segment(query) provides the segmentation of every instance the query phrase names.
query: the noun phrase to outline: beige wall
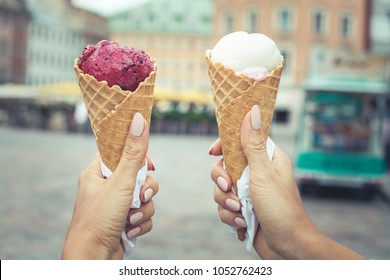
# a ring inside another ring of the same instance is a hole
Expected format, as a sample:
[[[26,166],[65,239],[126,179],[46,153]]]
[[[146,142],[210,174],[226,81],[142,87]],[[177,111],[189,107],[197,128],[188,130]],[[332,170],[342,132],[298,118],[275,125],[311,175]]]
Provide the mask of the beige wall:
[[[181,90],[198,89],[207,91],[210,89],[209,80],[207,73],[207,69],[204,57],[206,49],[211,48],[211,37],[203,35],[172,34],[154,33],[134,33],[116,33],[111,35],[111,39],[121,44],[133,45],[148,52],[157,62],[158,68],[156,79],[156,87],[172,90]]]

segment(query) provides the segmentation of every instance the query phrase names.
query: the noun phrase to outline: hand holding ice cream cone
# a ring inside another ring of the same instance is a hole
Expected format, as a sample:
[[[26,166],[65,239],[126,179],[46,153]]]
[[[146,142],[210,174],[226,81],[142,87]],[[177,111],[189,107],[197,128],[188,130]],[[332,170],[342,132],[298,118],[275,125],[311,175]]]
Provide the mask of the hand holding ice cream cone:
[[[255,105],[260,106],[263,133],[266,140],[269,134],[283,65],[283,59],[275,43],[269,38],[261,34],[249,34],[245,32],[234,32],[223,37],[212,50],[207,50],[206,57],[213,95],[213,99],[216,110],[216,115],[226,169],[232,180],[234,191],[238,193],[237,182],[241,177],[248,163],[240,143],[240,128],[246,114]],[[245,237],[245,229],[238,229],[238,238],[243,241]],[[264,141],[261,145],[267,145]]]
[[[104,177],[110,177],[120,165],[120,161],[126,151],[126,141],[129,129],[133,135],[142,135],[141,128],[134,124],[134,120],[145,119],[149,126],[153,104],[153,95],[156,72],[156,63],[150,56],[143,51],[131,46],[121,46],[115,42],[101,41],[95,46],[87,46],[79,58],[75,60],[74,68],[95,137],[101,159],[101,171]],[[140,163],[135,181],[134,195],[130,208],[141,208],[140,191],[147,178],[147,170],[151,163],[145,164],[146,154],[144,160]],[[135,247],[135,235],[125,234],[129,224],[129,220],[123,220],[122,243],[123,249],[129,254],[133,252]],[[125,154],[131,157],[137,155]]]

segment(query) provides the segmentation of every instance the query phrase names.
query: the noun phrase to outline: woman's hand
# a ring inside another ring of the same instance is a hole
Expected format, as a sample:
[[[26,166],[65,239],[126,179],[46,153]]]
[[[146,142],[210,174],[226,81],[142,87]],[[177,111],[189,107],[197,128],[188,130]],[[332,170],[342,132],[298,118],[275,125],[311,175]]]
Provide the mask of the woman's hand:
[[[248,161],[249,169],[249,191],[256,215],[259,221],[259,225],[253,245],[260,257],[264,259],[358,259],[363,257],[324,235],[313,223],[304,209],[294,176],[292,164],[288,156],[276,145],[272,160],[269,161],[265,145],[266,140],[262,131],[261,118],[259,107],[255,105],[246,115],[241,127],[241,144]],[[238,202],[238,197],[229,192],[231,185],[231,181],[219,162],[212,170],[212,178],[220,188],[215,190],[215,199],[219,206],[219,213],[222,221],[230,225],[238,225],[236,220],[241,217],[239,210],[226,208],[228,198]],[[220,155],[222,151],[218,141],[210,150],[211,155]],[[228,186],[222,181],[220,176],[226,181]]]
[[[129,222],[129,226],[125,229],[129,238],[140,236],[150,231],[152,227],[151,217],[154,213],[154,207],[151,199],[158,191],[158,183],[153,177],[148,176],[140,191],[141,208],[135,209],[130,209],[135,186],[137,173],[144,165],[149,141],[149,127],[141,114],[137,113],[134,117],[126,141],[121,159],[115,172],[107,179],[102,176],[100,168],[100,159],[98,155],[89,166],[79,175],[79,187],[74,209],[73,217],[69,228],[62,254],[62,259],[123,259],[123,250],[121,244],[121,234],[126,218]],[[148,169],[154,170],[153,163],[149,160]]]
[[[241,205],[238,197],[232,190],[232,182],[224,167],[223,159],[220,159],[213,167],[211,171],[211,177],[215,184],[214,191],[214,199],[218,205],[218,211],[221,221],[226,224],[236,228],[246,228],[247,226],[244,218],[241,213]],[[255,235],[254,244],[253,243],[255,249],[262,258],[275,259],[283,258],[275,252],[269,247],[264,238],[264,235],[260,226],[259,226]],[[222,155],[221,143],[219,139],[210,148],[209,155],[218,156]]]

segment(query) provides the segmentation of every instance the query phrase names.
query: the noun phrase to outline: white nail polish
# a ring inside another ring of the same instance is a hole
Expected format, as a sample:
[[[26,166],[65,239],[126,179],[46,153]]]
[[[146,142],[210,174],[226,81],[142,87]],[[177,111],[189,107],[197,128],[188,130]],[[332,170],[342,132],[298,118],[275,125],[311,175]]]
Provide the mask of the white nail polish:
[[[231,209],[233,211],[239,211],[240,209],[240,204],[236,201],[230,198],[227,198],[225,202],[229,209]]]
[[[257,130],[261,128],[261,116],[260,112],[259,107],[258,105],[254,105],[251,110],[250,117],[251,125],[254,130]]]
[[[144,216],[142,212],[138,212],[134,213],[134,214],[130,216],[129,221],[131,225],[135,225],[140,221],[141,221]]]
[[[219,176],[217,179],[217,184],[220,189],[226,192],[228,188],[228,184],[227,182],[223,177]]]
[[[137,227],[133,229],[128,232],[127,235],[128,238],[131,239],[135,237],[141,232],[141,228],[139,227]]]
[[[241,217],[237,217],[234,219],[234,223],[241,228],[246,228],[247,226],[247,225],[244,219],[240,218]]]
[[[141,113],[136,113],[133,118],[132,121],[130,131],[133,136],[140,137],[142,134],[144,130],[144,119]]]
[[[154,192],[153,191],[150,187],[149,189],[147,189],[144,193],[144,198],[145,202],[148,202],[152,197]]]

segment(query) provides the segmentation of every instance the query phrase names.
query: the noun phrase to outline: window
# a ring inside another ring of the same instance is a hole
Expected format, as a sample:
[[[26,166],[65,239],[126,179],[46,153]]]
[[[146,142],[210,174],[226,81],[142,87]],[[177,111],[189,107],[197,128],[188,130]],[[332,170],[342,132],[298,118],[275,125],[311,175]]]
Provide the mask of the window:
[[[135,18],[134,21],[134,27],[136,30],[140,30],[142,26],[142,20],[138,18]]]
[[[256,32],[258,28],[257,29],[258,21],[258,17],[257,13],[254,9],[253,7],[248,9],[246,19],[247,22],[246,23],[247,31],[250,33],[254,33]]]
[[[342,38],[347,39],[353,38],[352,37],[352,23],[353,25],[352,18],[352,14],[348,12],[344,12],[341,17],[341,21],[340,23],[341,27],[340,30]]]
[[[233,32],[233,28],[234,22],[233,14],[231,12],[227,12],[224,14],[223,21],[223,32],[226,34]]]
[[[281,7],[278,12],[277,19],[277,27],[279,31],[284,32],[290,32],[292,29],[292,24],[293,20],[292,9],[288,7]]]
[[[328,59],[327,55],[329,52],[325,46],[312,46],[310,52],[310,58],[309,62],[310,66],[310,70],[309,71],[321,72],[324,68],[327,68],[328,64]]]
[[[325,25],[326,24],[325,19],[325,11],[322,9],[317,9],[314,11],[313,18],[313,30],[316,35],[324,35],[326,30]]]
[[[187,66],[188,72],[192,73],[194,69],[194,63],[191,61],[190,60],[187,64]]]
[[[326,60],[326,56],[325,52],[318,52],[316,55],[316,62],[319,66],[323,66],[325,64]]]
[[[155,17],[154,13],[150,12],[152,13],[149,13],[148,17],[150,22],[153,23],[155,19]]]
[[[207,24],[211,23],[211,17],[208,15],[203,15],[202,18],[203,23]]]
[[[177,23],[181,23],[183,20],[183,16],[181,14],[178,14],[174,15],[174,21]]]

